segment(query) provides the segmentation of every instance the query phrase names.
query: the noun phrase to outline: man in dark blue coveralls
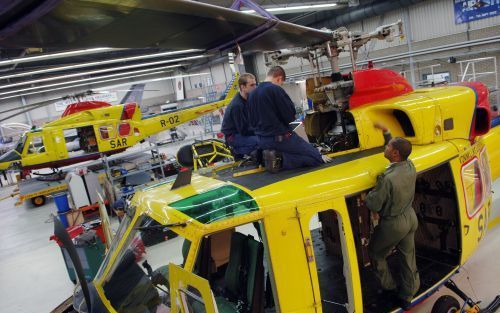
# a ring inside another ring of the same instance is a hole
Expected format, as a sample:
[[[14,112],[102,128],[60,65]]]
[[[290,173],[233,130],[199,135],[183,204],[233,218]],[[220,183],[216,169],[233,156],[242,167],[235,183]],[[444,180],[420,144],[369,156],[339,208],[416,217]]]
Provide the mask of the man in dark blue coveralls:
[[[281,169],[290,169],[311,166],[317,166],[324,163],[323,159],[319,151],[291,130],[289,123],[295,120],[296,111],[293,103],[290,98],[281,86],[284,83],[286,76],[285,72],[281,66],[275,66],[268,71],[266,81],[262,82],[249,96],[249,116],[250,124],[258,138],[260,148],[263,149],[263,157],[266,169],[274,174]]]
[[[238,81],[239,89],[239,93],[234,96],[225,113],[222,123],[221,131],[225,136],[226,142],[232,149],[234,154],[239,155],[249,155],[252,151],[257,150],[257,138],[250,126],[248,120],[248,106],[247,101],[249,93],[256,88],[256,81],[254,75],[247,73],[241,75]]]

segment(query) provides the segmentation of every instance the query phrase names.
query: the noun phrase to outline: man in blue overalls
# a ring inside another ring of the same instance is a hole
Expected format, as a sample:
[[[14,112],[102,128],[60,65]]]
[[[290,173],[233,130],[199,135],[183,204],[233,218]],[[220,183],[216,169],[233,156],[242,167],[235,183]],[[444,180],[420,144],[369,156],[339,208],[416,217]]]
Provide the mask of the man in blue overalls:
[[[225,113],[222,123],[221,131],[225,136],[226,142],[232,149],[233,153],[240,156],[244,155],[248,155],[253,151],[257,149],[257,138],[250,126],[248,120],[248,106],[247,101],[249,93],[256,88],[256,81],[254,75],[247,73],[240,75],[238,82],[239,88],[239,93],[234,96]]]
[[[275,66],[268,71],[266,81],[262,82],[249,96],[249,116],[250,124],[258,138],[260,148],[263,149],[263,157],[266,169],[274,174],[281,169],[289,169],[312,166],[317,166],[325,162],[318,150],[300,137],[290,129],[289,123],[295,120],[296,111],[293,103],[290,98],[281,86],[284,82],[286,78],[285,72],[281,66]]]

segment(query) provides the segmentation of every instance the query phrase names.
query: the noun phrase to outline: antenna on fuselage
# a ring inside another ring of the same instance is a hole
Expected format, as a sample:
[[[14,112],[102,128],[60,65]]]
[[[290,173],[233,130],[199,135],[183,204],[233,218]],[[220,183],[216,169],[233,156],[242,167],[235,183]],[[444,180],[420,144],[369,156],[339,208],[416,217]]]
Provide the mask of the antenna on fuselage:
[[[180,171],[177,176],[171,188],[171,190],[174,190],[182,187],[191,184],[192,171],[188,168],[184,168],[186,169]]]

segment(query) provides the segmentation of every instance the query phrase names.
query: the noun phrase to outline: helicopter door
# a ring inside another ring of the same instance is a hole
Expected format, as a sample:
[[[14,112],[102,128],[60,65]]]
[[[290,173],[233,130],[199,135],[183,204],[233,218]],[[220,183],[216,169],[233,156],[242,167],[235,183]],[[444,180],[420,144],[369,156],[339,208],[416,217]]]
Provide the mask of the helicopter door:
[[[491,205],[491,176],[488,158],[486,149],[477,143],[469,150],[464,152],[459,158],[460,164],[453,169],[459,172],[457,176],[461,178],[461,183],[457,184],[459,195],[463,197],[462,209],[460,210],[462,227],[462,260],[465,260],[477,247],[479,243],[484,237],[487,228]]]
[[[344,199],[332,201],[297,208],[311,280],[314,291],[317,312],[362,312],[362,307],[360,283],[355,246]]]
[[[187,271],[180,267],[170,262],[169,267],[170,288],[171,306],[170,313],[218,313],[218,309],[215,305],[215,300],[210,288],[208,280],[207,280]]]
[[[23,165],[27,165],[43,163],[46,161],[47,155],[44,138],[41,132],[39,133],[34,133],[28,134],[22,155],[23,155]]]

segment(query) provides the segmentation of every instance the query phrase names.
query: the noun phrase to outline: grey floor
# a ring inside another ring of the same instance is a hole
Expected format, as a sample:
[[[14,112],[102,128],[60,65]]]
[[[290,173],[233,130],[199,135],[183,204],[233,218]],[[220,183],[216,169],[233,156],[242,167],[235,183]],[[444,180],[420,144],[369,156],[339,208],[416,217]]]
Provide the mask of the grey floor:
[[[11,313],[49,312],[56,306],[72,294],[73,286],[68,277],[59,247],[53,242],[48,240],[53,231],[53,225],[50,221],[50,215],[56,211],[54,203],[50,201],[44,207],[34,208],[28,203],[15,207],[16,198],[9,198],[0,202],[0,312]],[[478,251],[467,263],[459,274],[455,276],[455,280],[460,287],[476,299],[489,303],[496,294],[500,294],[500,268],[497,261],[500,257],[500,225],[488,232]],[[444,288],[423,304],[411,312],[430,312],[433,302],[438,296],[449,292]],[[495,190],[493,206],[496,216],[500,215],[500,180],[493,185]],[[14,187],[0,188],[0,198],[9,195]]]

